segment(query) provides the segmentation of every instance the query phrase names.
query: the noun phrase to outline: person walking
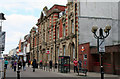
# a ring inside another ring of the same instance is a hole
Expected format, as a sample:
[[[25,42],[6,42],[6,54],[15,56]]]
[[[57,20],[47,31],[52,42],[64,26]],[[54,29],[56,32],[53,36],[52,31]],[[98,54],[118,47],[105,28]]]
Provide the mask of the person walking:
[[[14,61],[14,73],[16,71],[16,67],[17,63],[18,62]]]
[[[18,70],[22,69],[21,68],[21,62],[22,61],[18,60]]]
[[[11,64],[12,70],[14,67],[14,61],[12,59]]]
[[[52,72],[52,60],[50,60],[49,63],[49,72],[51,70]]]
[[[32,63],[33,68],[33,72],[35,72],[36,64],[36,59],[34,59]]]
[[[40,60],[40,69],[42,69],[42,60]]]
[[[30,65],[31,61],[29,59],[28,62],[28,68]]]
[[[74,74],[76,70],[77,74],[78,72],[78,67],[77,69],[78,62],[75,58],[73,64],[74,62]]]
[[[25,72],[26,68],[25,65],[26,67],[26,62],[23,60],[23,69]]]
[[[4,62],[4,67],[7,69],[8,62],[6,58]]]
[[[82,68],[82,60],[81,62],[80,57],[78,62],[79,66],[79,70],[83,69]]]

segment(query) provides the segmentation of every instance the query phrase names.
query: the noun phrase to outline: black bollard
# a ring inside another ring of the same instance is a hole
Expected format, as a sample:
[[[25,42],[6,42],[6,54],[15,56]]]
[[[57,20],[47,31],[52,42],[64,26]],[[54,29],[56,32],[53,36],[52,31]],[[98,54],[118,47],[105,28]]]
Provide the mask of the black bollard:
[[[17,74],[17,79],[20,79],[20,71],[18,69]]]
[[[4,67],[4,79],[6,79],[6,67]]]

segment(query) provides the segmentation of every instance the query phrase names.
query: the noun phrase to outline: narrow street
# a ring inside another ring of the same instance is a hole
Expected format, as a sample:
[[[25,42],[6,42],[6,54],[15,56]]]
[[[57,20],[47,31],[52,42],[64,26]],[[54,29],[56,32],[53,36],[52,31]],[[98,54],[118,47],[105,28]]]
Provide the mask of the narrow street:
[[[34,71],[33,73],[32,68],[27,67],[26,70],[27,71],[20,70],[20,76],[23,77],[62,77],[64,76],[59,74],[47,72],[39,69],[36,69],[35,73]],[[6,74],[7,72],[6,77],[17,77],[17,72],[14,72],[10,67],[8,68]]]
[[[23,71],[21,68],[20,73],[20,77],[74,77],[68,74],[58,73],[52,71],[48,72],[50,71],[45,71],[41,69],[36,69],[36,70],[34,73],[31,67],[26,67],[26,71]],[[10,67],[9,65],[8,68],[6,72],[6,77],[17,77],[17,72],[14,72]]]
[[[26,71],[23,71],[21,68],[20,73],[20,79],[38,79],[42,78],[47,79],[68,79],[66,78],[71,79],[101,79],[100,76],[100,74],[98,73],[94,73],[88,72],[88,75],[87,76],[83,76],[83,75],[78,76],[77,73],[73,73],[73,71],[72,71],[69,73],[58,73],[56,69],[55,73],[54,71],[49,71],[51,72],[44,70],[40,69],[36,69],[36,70],[34,73],[31,67],[26,67]],[[17,77],[17,70],[15,73],[10,67],[10,65],[8,65],[8,69],[6,71],[6,79],[16,79]],[[116,75],[105,74],[105,79],[120,79],[116,76],[118,75],[114,76]]]

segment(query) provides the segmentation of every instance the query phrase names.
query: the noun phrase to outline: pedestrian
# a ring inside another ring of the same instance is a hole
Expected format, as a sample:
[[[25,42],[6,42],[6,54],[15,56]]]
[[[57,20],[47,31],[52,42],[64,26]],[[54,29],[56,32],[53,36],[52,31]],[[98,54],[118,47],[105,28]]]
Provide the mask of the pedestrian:
[[[76,70],[77,74],[78,72],[78,67],[77,69],[78,62],[75,58],[73,64],[74,62],[74,74]]]
[[[22,65],[23,61],[21,58],[20,62],[21,68],[22,70],[23,63]]]
[[[81,62],[80,57],[78,62],[79,66],[79,70],[83,69],[82,68],[82,60]]]
[[[14,73],[16,71],[16,67],[17,63],[18,62],[14,61]]]
[[[7,69],[8,62],[6,58],[4,62],[4,67]]]
[[[55,68],[57,68],[57,61],[55,64]]]
[[[40,69],[42,69],[42,60],[40,60]]]
[[[36,67],[38,70],[38,62],[36,62]]]
[[[32,63],[33,68],[33,72],[35,72],[36,64],[36,59],[34,59]]]
[[[52,60],[50,60],[49,63],[49,72],[51,70],[52,72]]]
[[[12,59],[11,64],[12,70],[14,67],[14,61]]]
[[[23,59],[23,69],[25,72],[26,68],[26,63]]]
[[[18,60],[18,70],[22,69],[21,68],[21,62],[22,61]]]
[[[29,59],[28,62],[28,68],[30,65],[31,61]]]
[[[30,62],[31,64],[32,66],[32,61]]]

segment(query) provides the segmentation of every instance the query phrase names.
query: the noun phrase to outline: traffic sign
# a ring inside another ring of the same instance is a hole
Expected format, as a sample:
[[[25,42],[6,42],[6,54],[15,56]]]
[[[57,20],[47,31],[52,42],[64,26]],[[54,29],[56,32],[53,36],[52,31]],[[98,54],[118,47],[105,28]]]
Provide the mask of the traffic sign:
[[[105,52],[105,40],[103,39],[99,39],[99,52]]]
[[[0,51],[4,51],[5,45],[5,33],[7,32],[0,32]]]

